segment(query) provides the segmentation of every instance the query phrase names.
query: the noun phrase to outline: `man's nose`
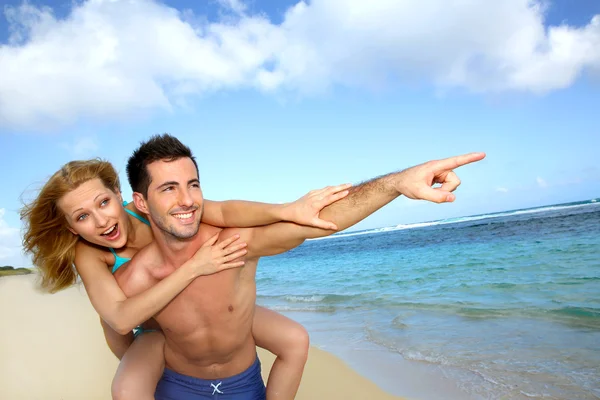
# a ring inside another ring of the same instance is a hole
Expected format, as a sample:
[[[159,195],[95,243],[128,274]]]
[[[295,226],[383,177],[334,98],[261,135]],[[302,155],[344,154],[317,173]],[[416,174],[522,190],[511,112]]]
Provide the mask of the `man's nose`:
[[[179,205],[186,207],[191,207],[194,203],[193,199],[189,190],[185,189],[180,191],[179,200]]]

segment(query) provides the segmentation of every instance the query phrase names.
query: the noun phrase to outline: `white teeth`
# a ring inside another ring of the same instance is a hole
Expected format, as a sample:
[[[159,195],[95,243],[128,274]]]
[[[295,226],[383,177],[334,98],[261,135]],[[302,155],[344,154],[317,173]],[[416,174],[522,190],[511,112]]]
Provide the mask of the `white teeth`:
[[[184,214],[173,214],[174,217],[180,219],[185,219],[190,218],[192,217],[192,213],[188,213]]]
[[[114,230],[115,228],[116,230],[116,225],[113,225],[112,227],[103,233],[103,235],[107,235],[113,232]]]

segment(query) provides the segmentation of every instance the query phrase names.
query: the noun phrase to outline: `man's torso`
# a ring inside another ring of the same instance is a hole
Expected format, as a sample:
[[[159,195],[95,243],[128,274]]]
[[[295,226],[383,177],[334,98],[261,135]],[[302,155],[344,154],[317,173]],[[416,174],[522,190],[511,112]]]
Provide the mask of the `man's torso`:
[[[167,367],[182,374],[206,379],[223,378],[237,374],[247,369],[253,362],[256,356],[254,340],[251,333],[256,295],[255,276],[257,260],[246,260],[245,267],[226,270],[218,273],[197,278],[155,316],[166,337],[165,356]],[[116,278],[128,298],[146,290],[171,274],[176,269],[159,265],[160,254],[157,246],[153,244],[136,255],[130,266]],[[198,234],[192,245],[196,251],[209,238],[222,229],[202,224]],[[234,231],[230,229],[221,232],[220,241],[229,237]],[[144,283],[140,284],[136,274],[144,274]]]

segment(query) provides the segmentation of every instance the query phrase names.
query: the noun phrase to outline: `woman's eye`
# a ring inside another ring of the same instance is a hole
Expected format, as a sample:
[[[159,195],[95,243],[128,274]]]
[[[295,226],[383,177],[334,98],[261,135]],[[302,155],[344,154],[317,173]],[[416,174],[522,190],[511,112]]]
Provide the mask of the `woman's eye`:
[[[81,215],[77,217],[77,221],[81,221],[87,218],[87,214],[81,214]]]
[[[109,199],[107,199],[103,200],[100,204],[100,206],[104,206],[108,204],[109,203]]]

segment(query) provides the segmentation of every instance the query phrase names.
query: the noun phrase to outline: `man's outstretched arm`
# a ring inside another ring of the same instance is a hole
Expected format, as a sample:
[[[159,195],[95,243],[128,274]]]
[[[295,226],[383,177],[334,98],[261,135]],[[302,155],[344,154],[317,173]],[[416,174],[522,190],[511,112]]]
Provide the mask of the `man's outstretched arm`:
[[[460,185],[460,181],[453,170],[461,166],[481,160],[485,157],[485,153],[471,153],[465,155],[432,161],[409,168],[403,171],[382,176],[349,188],[349,194],[344,198],[323,208],[318,217],[335,223],[341,231],[357,223],[392,201],[400,195],[413,199],[426,200],[438,203],[454,201],[455,197],[452,192]],[[248,241],[248,258],[278,254],[300,245],[305,239],[321,237],[333,234],[335,231],[297,225],[292,223],[278,223],[270,225],[251,229]],[[323,201],[317,197],[314,202]],[[440,187],[431,187],[439,183]]]

